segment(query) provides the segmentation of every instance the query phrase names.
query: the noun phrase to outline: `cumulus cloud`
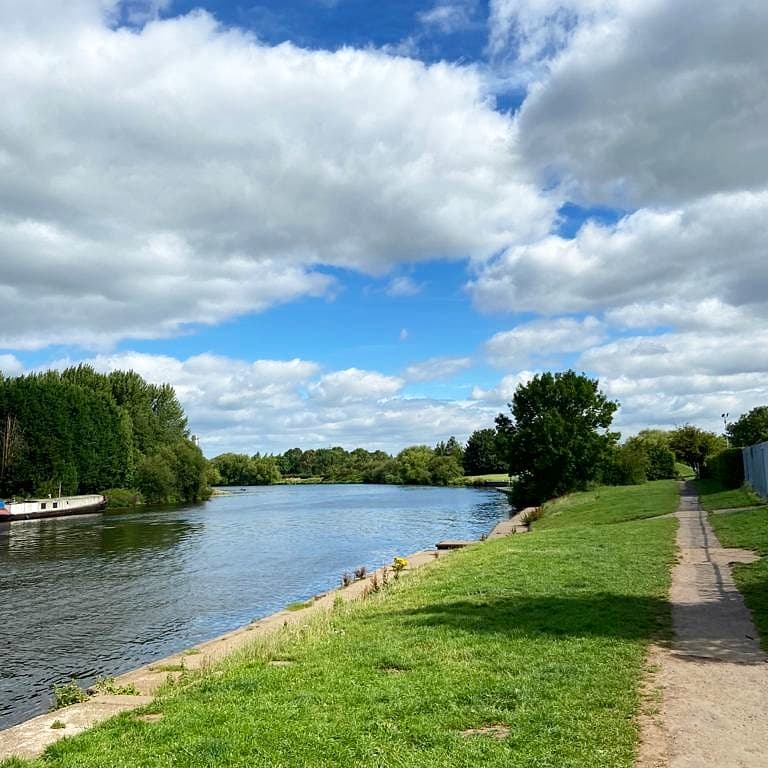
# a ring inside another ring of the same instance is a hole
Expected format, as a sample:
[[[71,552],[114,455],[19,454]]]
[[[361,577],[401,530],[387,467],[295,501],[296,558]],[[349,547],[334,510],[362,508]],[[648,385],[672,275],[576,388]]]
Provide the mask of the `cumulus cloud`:
[[[334,287],[322,264],[380,274],[401,263],[433,258],[483,258],[507,244],[525,242],[547,232],[555,201],[539,193],[520,166],[514,122],[492,109],[480,72],[444,63],[429,65],[371,50],[305,51],[289,44],[267,47],[241,31],[223,28],[207,13],[151,22],[136,30],[113,26],[119,6],[109,2],[78,0],[65,12],[50,3],[0,3],[0,93],[7,107],[0,118],[0,241],[3,347],[17,348],[69,342],[95,347],[122,338],[176,334],[186,323],[212,323],[304,296],[326,295]]]
[[[765,266],[765,243],[768,238],[768,192],[753,193],[745,192],[704,198],[685,208],[663,211],[644,209],[623,219],[615,228],[586,224],[573,240],[552,236],[531,245],[511,248],[491,263],[468,285],[477,307],[490,311],[534,311],[546,314],[621,309],[629,318],[631,305],[677,306],[679,319],[684,319],[679,307],[696,302],[717,302],[727,307],[743,307],[765,316],[768,305],[768,270]]]
[[[560,318],[552,320],[536,320],[521,324],[511,330],[497,333],[485,343],[485,353],[490,363],[499,368],[520,368],[530,365],[532,361],[556,360],[565,353],[581,352],[597,344],[605,338],[606,329],[603,323],[594,317],[589,316],[581,320],[573,318]]]
[[[408,381],[414,382],[431,381],[442,379],[447,379],[472,366],[473,360],[469,357],[435,357],[407,366],[403,373],[403,377]]]
[[[474,400],[488,402],[496,411],[506,411],[506,404],[511,402],[515,392],[520,385],[524,385],[528,383],[533,379],[537,372],[524,370],[517,373],[507,375],[502,378],[497,386],[487,389],[477,386],[473,388],[472,397]]]
[[[190,430],[200,437],[202,447],[208,457],[231,450],[249,453],[270,451],[280,452],[295,446],[306,448],[341,445],[349,449],[359,446],[395,452],[410,444],[433,444],[453,434],[464,441],[473,430],[492,424],[495,413],[493,405],[481,402],[409,397],[402,395],[403,380],[376,372],[351,369],[323,373],[317,362],[298,359],[249,361],[211,354],[198,355],[185,359],[134,352],[97,355],[85,360],[59,360],[53,366],[60,369],[83,361],[104,372],[132,369],[152,383],[172,383],[189,417]]]
[[[678,205],[706,195],[743,190],[758,191],[768,186],[768,48],[765,44],[765,30],[768,26],[768,4],[759,0],[703,4],[695,0],[629,0],[606,2],[538,0],[521,4],[529,11],[532,5],[545,12],[536,16],[546,30],[551,30],[546,11],[571,9],[570,31],[561,49],[548,64],[545,76],[532,87],[519,115],[524,158],[538,170],[542,179],[560,179],[575,199],[625,206]],[[498,2],[516,19],[512,1]]]

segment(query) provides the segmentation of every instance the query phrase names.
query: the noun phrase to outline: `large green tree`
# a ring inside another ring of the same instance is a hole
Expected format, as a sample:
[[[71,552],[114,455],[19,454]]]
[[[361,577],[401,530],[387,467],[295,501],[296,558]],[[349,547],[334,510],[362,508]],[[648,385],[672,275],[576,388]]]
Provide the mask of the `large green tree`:
[[[670,447],[674,452],[678,461],[682,462],[692,467],[697,477],[701,477],[705,462],[708,457],[713,456],[727,447],[725,439],[720,436],[689,424],[686,424],[670,432],[669,443]]]
[[[608,399],[599,389],[599,382],[571,371],[544,374],[536,375],[529,383],[518,386],[510,405],[512,420],[502,413],[497,420],[497,428],[504,433],[509,471],[517,476],[513,497],[517,505],[538,504],[552,497],[584,487],[590,482],[599,478],[605,461],[618,438],[618,434],[608,431],[618,404]]]
[[[726,433],[733,447],[744,447],[768,440],[768,406],[759,406],[742,415],[736,422],[728,424]]]

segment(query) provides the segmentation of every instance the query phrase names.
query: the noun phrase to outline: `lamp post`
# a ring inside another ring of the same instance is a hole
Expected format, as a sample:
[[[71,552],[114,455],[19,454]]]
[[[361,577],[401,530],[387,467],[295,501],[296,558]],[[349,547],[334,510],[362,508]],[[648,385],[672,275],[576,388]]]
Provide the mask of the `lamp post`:
[[[730,447],[730,442],[727,433],[727,420],[730,413],[726,412],[721,414],[721,418],[723,419],[724,429],[724,434],[726,441],[728,447]]]

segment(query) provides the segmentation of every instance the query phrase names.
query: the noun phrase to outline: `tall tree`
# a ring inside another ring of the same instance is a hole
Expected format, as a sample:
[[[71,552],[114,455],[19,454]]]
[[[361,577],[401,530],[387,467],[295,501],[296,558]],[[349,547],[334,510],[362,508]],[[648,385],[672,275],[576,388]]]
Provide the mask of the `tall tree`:
[[[570,370],[565,372],[539,374],[527,384],[518,386],[511,404],[512,420],[502,414],[497,419],[497,428],[505,432],[510,473],[517,475],[514,492],[516,504],[538,504],[554,496],[581,488],[599,477],[605,460],[619,435],[608,431],[618,404],[608,399],[599,389],[599,382]]]

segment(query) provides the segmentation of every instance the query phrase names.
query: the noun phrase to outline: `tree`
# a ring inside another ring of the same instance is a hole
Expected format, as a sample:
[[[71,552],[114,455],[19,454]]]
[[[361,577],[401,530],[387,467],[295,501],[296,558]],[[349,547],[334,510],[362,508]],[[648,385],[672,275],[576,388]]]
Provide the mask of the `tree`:
[[[735,423],[728,423],[726,433],[733,447],[738,447],[750,446],[768,440],[768,406],[758,406],[740,417]]]
[[[476,430],[470,435],[464,452],[463,463],[464,470],[467,475],[476,475],[503,472],[507,470],[504,460],[500,458],[497,449],[497,434],[494,428]]]
[[[706,459],[727,447],[726,440],[722,437],[689,424],[674,429],[670,434],[669,443],[678,460],[692,467],[697,477],[701,477]]]
[[[625,445],[632,446],[646,455],[645,479],[649,480],[670,479],[676,477],[675,456],[669,445],[669,433],[659,430],[642,430],[635,436],[627,440]]]
[[[528,384],[518,386],[511,403],[512,421],[502,413],[497,420],[497,428],[505,433],[510,473],[517,475],[514,491],[516,504],[539,504],[549,498],[584,487],[599,477],[603,466],[619,435],[608,431],[618,404],[608,399],[598,388],[599,382],[570,370],[562,373],[546,373],[535,376]]]
[[[464,449],[461,443],[454,436],[450,436],[447,442],[439,441],[435,447],[434,452],[437,456],[448,457],[454,457],[460,465],[463,460]]]

